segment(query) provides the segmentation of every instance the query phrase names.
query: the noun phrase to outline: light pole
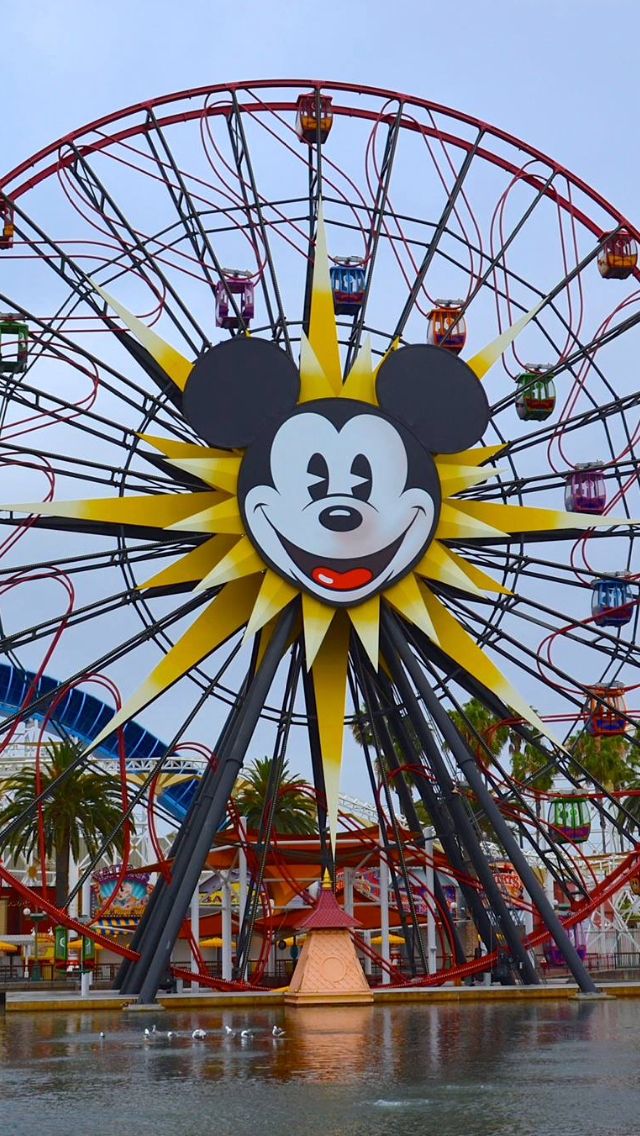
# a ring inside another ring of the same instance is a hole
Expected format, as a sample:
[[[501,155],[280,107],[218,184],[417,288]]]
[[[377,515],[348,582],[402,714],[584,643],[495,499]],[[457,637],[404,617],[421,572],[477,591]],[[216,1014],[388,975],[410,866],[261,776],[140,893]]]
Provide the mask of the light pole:
[[[42,979],[42,975],[38,951],[38,928],[41,923],[47,919],[46,913],[38,911],[32,911],[26,906],[23,910],[23,914],[26,918],[30,919],[34,926],[34,948],[33,963],[30,976],[31,980],[38,981]]]

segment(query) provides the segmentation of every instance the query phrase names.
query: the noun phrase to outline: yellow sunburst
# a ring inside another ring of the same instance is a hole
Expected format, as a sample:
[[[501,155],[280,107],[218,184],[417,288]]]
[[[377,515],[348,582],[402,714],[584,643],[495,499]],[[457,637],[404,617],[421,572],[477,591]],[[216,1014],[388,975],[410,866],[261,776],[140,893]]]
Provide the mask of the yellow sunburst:
[[[411,572],[370,599],[355,606],[337,608],[303,592],[266,565],[245,531],[236,492],[243,454],[141,434],[141,438],[178,469],[196,477],[208,488],[188,493],[3,506],[19,512],[203,534],[209,538],[140,585],[142,589],[191,585],[197,590],[221,589],[94,741],[92,749],[189,672],[241,628],[251,638],[266,628],[285,607],[300,596],[306,663],[312,671],[325,778],[330,834],[335,848],[340,774],[343,748],[350,632],[353,628],[376,670],[379,664],[379,632],[381,604],[386,604],[419,628],[457,664],[492,691],[518,715],[551,737],[545,725],[429,586],[433,583],[449,586],[478,598],[508,590],[447,546],[447,541],[505,537],[515,533],[584,528],[621,523],[615,519],[458,498],[461,493],[488,480],[499,472],[490,462],[503,446],[482,447],[434,458],[441,486],[442,504],[438,526],[428,550]],[[309,335],[302,335],[300,366],[300,404],[326,398],[344,397],[377,406],[375,387],[377,370],[367,338],[343,384],[323,219],[320,211],[315,255]],[[193,364],[95,284],[97,290],[181,391],[185,389]],[[539,305],[468,362],[479,381],[538,310]]]

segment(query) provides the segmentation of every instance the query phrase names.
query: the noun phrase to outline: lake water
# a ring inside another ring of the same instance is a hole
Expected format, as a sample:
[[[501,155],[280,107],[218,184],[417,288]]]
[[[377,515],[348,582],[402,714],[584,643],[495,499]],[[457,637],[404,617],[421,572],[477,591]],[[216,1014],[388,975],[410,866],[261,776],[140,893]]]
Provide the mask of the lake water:
[[[316,1009],[236,1009],[136,1015],[113,1012],[12,1014],[0,1019],[0,1136],[283,1136],[424,1136],[637,1136],[640,1131],[640,999],[600,1003],[454,1004]],[[225,1035],[224,1026],[254,1029],[253,1038]],[[205,1041],[192,1041],[191,1031],[198,1026],[208,1031]],[[271,1038],[274,1023],[287,1029],[283,1040]],[[156,1024],[156,1033],[145,1043],[143,1030]]]

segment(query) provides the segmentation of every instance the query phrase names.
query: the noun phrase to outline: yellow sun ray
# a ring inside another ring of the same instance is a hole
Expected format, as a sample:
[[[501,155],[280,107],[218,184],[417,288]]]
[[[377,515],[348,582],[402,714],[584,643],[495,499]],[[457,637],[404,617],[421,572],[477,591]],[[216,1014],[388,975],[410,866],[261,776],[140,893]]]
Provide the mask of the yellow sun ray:
[[[247,639],[256,633],[272,620],[299,594],[298,590],[271,570],[267,569],[255,604],[248,622],[245,635]]]
[[[483,596],[485,591],[474,582],[448,548],[435,539],[429,547],[426,553],[416,566],[414,572],[418,575],[456,588],[477,596]]]
[[[223,558],[196,586],[194,591],[199,592],[257,572],[264,572],[266,566],[247,536],[243,536]]]
[[[199,505],[208,511],[223,498],[221,493],[203,491],[192,493],[89,499],[0,505],[1,509],[45,516],[67,517],[79,520],[128,525],[158,528],[171,528],[174,522],[181,522],[192,514]]]
[[[440,516],[435,535],[435,539],[444,540],[471,539],[503,537],[505,533],[501,530],[475,517],[460,509],[461,502],[444,501],[441,507]]]
[[[379,654],[380,595],[375,595],[363,603],[355,606],[348,610],[350,620],[376,671],[378,670]]]
[[[337,831],[338,803],[344,736],[344,720],[346,708],[348,659],[350,627],[346,612],[338,611],[316,655],[312,670],[320,742],[324,774],[328,822],[332,849],[335,857]]]
[[[227,455],[223,457],[169,458],[171,464],[184,471],[198,478],[206,484],[230,494],[236,494],[239,472],[242,459],[238,456]]]
[[[224,533],[244,535],[244,527],[237,499],[236,497],[230,497],[217,504],[195,513],[167,526],[172,531]]]
[[[333,386],[327,377],[305,333],[302,331],[300,350],[300,391],[299,400],[300,404],[313,400],[334,397],[335,393]]]
[[[499,528],[501,532],[509,534],[554,531],[591,528],[601,526],[613,527],[617,525],[627,526],[639,523],[625,518],[617,518],[606,515],[602,516],[526,506],[497,504],[470,500],[456,501],[456,509],[470,518],[483,524]]]
[[[260,582],[258,576],[253,576],[229,583],[198,617],[185,633],[177,641],[138,689],[125,703],[108,724],[91,743],[92,750],[98,746],[117,728],[132,718],[151,702],[182,678],[243,626],[249,617],[257,596]]]
[[[536,713],[521,696],[484,650],[480,648],[472,637],[462,626],[456,618],[425,585],[419,585],[424,601],[438,634],[442,650],[455,662],[485,687],[492,691],[516,713],[557,745],[561,745]]]
[[[496,593],[506,595],[513,595],[512,591],[495,580],[489,575],[449,548],[446,549],[448,556],[472,582],[481,590],[486,593]]]
[[[92,287],[117,314],[168,376],[180,390],[184,390],[190,374],[193,368],[193,364],[171,345],[167,343],[154,331],[143,323],[132,313],[94,282],[91,281]]]
[[[522,331],[541,309],[546,301],[546,296],[528,312],[470,359],[466,360],[467,364],[480,380],[482,379],[515,340]]]
[[[454,495],[463,490],[483,483],[504,472],[504,468],[483,466],[477,467],[452,464],[442,466],[438,473],[444,498]]]
[[[238,536],[220,535],[209,539],[181,557],[178,561],[163,569],[143,583],[139,585],[140,590],[159,587],[168,587],[197,582],[210,572],[238,541]]]
[[[305,647],[307,669],[311,668],[337,610],[325,604],[306,592],[302,594],[302,607]]]
[[[437,454],[434,459],[436,466],[439,470],[441,466],[456,465],[473,466],[477,466],[489,461],[506,449],[507,443],[497,445],[477,448],[449,454]]]
[[[155,448],[165,456],[169,458],[186,459],[190,458],[199,459],[208,457],[213,458],[226,458],[237,455],[237,451],[230,451],[214,448],[192,443],[188,443],[142,433],[136,435],[143,441]]]
[[[370,338],[367,334],[364,340],[347,378],[340,391],[340,396],[364,402],[370,405],[377,406],[376,381],[379,369],[393,351],[399,347],[400,343],[399,338],[394,339],[382,358],[374,365],[371,350]]]
[[[318,209],[309,327],[309,341],[312,351],[332,389],[333,395],[338,395],[342,385],[342,371],[333,296],[331,285],[322,202],[320,202]],[[301,373],[301,377],[303,384],[306,376]]]
[[[438,634],[424,601],[421,589],[416,576],[412,573],[384,591],[384,598],[403,616],[422,630],[437,644],[438,640]]]

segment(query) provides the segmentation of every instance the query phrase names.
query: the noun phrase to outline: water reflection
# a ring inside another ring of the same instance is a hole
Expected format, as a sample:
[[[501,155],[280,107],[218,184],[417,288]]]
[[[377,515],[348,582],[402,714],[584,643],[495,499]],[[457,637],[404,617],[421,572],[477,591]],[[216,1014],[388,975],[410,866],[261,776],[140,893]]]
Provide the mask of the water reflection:
[[[636,1136],[640,1102],[637,1054],[640,1050],[640,1003],[633,1000],[590,1004],[572,1002],[508,1004],[316,1007],[210,1010],[156,1014],[155,1019],[117,1013],[8,1015],[0,1020],[0,1131],[3,1136],[50,1136],[135,1131],[136,1136],[208,1136],[213,1127],[217,1136],[289,1136],[301,1129],[308,1136],[422,1136],[426,1131],[447,1136],[572,1136],[587,1123],[590,1136]],[[270,1032],[274,1023],[285,1026],[286,1037],[275,1040]],[[190,1033],[198,1026],[208,1031],[205,1041],[195,1042]],[[242,1029],[251,1028],[253,1037],[241,1039]],[[145,1041],[144,1027],[157,1030]]]

